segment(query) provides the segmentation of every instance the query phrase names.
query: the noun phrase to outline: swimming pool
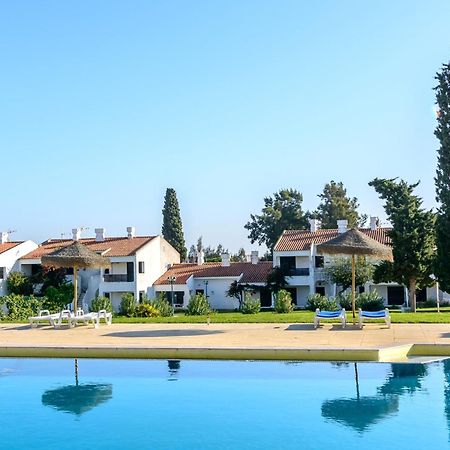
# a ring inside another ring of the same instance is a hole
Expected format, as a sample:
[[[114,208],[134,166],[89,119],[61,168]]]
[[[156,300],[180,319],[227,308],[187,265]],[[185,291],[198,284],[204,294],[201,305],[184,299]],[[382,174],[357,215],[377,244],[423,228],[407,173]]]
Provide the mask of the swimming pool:
[[[450,361],[427,364],[335,363],[316,362],[200,361],[57,359],[0,358],[0,447],[6,449],[199,449],[323,449],[330,447],[337,449],[421,449],[427,447],[440,449],[449,448],[450,407]]]

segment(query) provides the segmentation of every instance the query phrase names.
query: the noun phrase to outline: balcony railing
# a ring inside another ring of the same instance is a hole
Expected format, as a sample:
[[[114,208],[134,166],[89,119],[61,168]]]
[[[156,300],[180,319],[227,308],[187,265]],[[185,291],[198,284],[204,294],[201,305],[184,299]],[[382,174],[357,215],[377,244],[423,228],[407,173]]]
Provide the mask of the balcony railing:
[[[309,268],[287,268],[283,269],[283,274],[286,276],[308,276],[310,275],[310,271]]]
[[[105,283],[106,282],[134,282],[132,274],[131,276],[127,274],[104,274],[103,278]]]

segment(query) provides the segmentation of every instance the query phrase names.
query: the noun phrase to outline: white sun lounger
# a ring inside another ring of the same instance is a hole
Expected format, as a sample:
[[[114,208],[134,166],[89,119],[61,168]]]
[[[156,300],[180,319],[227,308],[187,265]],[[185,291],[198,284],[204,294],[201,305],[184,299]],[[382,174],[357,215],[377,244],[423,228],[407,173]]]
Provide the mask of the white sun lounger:
[[[50,314],[49,310],[40,310],[37,316],[29,317],[30,327],[35,328],[33,327],[37,327],[39,323],[43,322],[47,322],[51,325],[53,325],[52,321],[58,318],[60,313]]]
[[[112,321],[112,313],[107,311],[103,309],[104,310],[99,310],[97,314],[98,314],[99,322],[99,324],[102,318],[105,321],[106,325],[111,325]]]
[[[315,312],[314,323],[314,328],[316,329],[320,324],[320,320],[326,320],[337,319],[341,320],[342,328],[345,328],[346,324],[345,308],[340,309],[342,310],[334,311],[321,311],[318,307]]]
[[[90,323],[92,323],[95,329],[99,326],[100,317],[98,313],[94,312],[90,313],[84,313],[83,310],[78,310],[76,315],[72,315],[69,320],[69,327],[72,328],[76,326],[77,324],[81,323],[86,325]]]
[[[389,329],[391,325],[391,321],[390,314],[388,308],[383,309],[385,310],[375,311],[364,311],[360,308],[358,311],[359,317],[359,328],[362,329],[364,320],[369,320],[384,319],[385,323]]]
[[[70,327],[70,320],[73,315],[73,313],[69,310],[62,310],[57,316],[57,317],[51,320],[51,324],[55,329],[60,327],[65,323],[67,323]]]

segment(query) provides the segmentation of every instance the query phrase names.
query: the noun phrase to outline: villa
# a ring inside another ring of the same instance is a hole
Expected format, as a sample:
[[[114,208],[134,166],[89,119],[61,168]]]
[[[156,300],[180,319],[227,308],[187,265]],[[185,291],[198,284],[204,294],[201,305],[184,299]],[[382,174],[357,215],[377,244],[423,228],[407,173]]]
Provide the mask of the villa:
[[[166,293],[166,297],[170,299],[173,291],[174,306],[185,309],[191,296],[197,293],[204,294],[214,310],[232,310],[239,307],[238,299],[228,297],[226,293],[234,281],[249,290],[253,298],[259,299],[263,307],[273,306],[270,291],[265,288],[267,277],[272,269],[272,262],[259,261],[257,250],[252,253],[250,262],[230,262],[230,257],[228,253],[221,254],[222,261],[215,263],[205,263],[202,250],[197,255],[197,263],[190,263],[176,264],[169,268],[154,284],[152,294],[156,295],[162,292]]]
[[[120,306],[121,298],[124,293],[131,293],[138,300],[150,290],[154,282],[173,264],[180,262],[180,254],[161,236],[136,236],[134,227],[127,227],[127,235],[117,237],[106,237],[105,228],[99,228],[95,229],[96,236],[92,238],[81,238],[81,232],[79,228],[73,230],[73,240],[65,239],[50,239],[22,254],[20,258],[20,270],[27,275],[33,275],[39,270],[41,263],[41,257],[70,244],[74,241],[79,241],[91,250],[109,258],[111,265],[110,269],[80,269],[79,274],[80,291],[78,301],[86,309],[96,295],[103,296],[111,299],[114,310],[118,311]],[[73,272],[69,269],[67,273],[68,280],[72,282]]]
[[[36,249],[39,246],[31,240],[23,241],[9,241],[9,232],[1,232],[0,237],[0,296],[3,296],[7,294],[7,290],[6,281],[8,276],[11,271],[20,271],[20,258],[23,256]]]
[[[325,242],[347,231],[348,220],[339,220],[337,229],[320,229],[318,220],[310,219],[310,230],[285,230],[275,245],[273,255],[273,265],[281,268],[286,276],[289,284],[287,290],[291,293],[294,303],[301,308],[305,306],[309,295],[317,293],[328,296],[335,296],[339,291],[338,287],[327,279],[324,268],[332,263],[333,258],[328,255],[317,255],[317,245]],[[360,287],[360,292],[369,292],[375,290],[383,297],[386,305],[402,305],[408,297],[407,288],[395,283],[374,284],[370,282]],[[378,218],[370,217],[370,228],[360,228],[359,230],[372,238],[385,245],[391,243],[388,234],[389,228],[378,227]],[[446,293],[441,291],[435,286],[417,291],[417,301],[437,300],[438,294],[441,301],[450,301],[450,296]]]

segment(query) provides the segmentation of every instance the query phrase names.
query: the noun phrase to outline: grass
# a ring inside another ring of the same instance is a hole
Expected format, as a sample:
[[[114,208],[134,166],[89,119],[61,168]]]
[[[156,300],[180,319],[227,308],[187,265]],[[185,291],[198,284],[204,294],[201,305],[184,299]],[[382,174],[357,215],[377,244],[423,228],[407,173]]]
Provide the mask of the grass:
[[[210,319],[211,323],[313,323],[314,312],[301,310],[290,313],[281,314],[271,311],[266,311],[255,314],[244,314],[237,312],[218,312],[211,314]],[[450,323],[450,308],[441,308],[441,314],[432,309],[419,310],[415,313],[403,312],[396,310],[391,311],[391,315],[392,323]],[[207,316],[187,316],[183,313],[177,313],[174,317],[143,318],[118,316],[114,317],[114,323],[207,323]],[[351,313],[347,313],[347,320],[351,322]]]

